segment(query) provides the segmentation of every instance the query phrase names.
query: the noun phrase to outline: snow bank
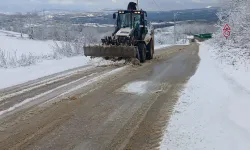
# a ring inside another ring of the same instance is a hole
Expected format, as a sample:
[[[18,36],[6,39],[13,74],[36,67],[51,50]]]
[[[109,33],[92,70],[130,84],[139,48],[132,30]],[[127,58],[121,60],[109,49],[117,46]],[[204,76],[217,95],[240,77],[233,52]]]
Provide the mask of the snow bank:
[[[164,150],[168,149],[171,150],[201,150],[199,149],[208,150],[214,149],[217,150],[250,150],[250,123],[249,119],[250,109],[249,110],[250,102],[250,92],[244,87],[240,85],[219,67],[216,61],[211,57],[206,44],[201,44],[200,52],[201,62],[195,75],[191,78],[182,94],[176,107],[173,115],[170,120],[166,133],[161,144],[161,149]]]
[[[125,60],[116,61],[106,60],[102,58],[97,58],[93,59],[90,59],[90,61],[88,63],[94,66],[98,67],[103,66],[116,65],[120,65],[125,63]]]
[[[0,69],[0,89],[23,83],[32,80],[36,79],[53,74],[78,67],[87,65],[90,59],[86,57],[82,56],[77,56],[79,57],[66,58],[59,60],[50,60],[44,61],[35,65],[24,67],[14,68],[4,69]]]

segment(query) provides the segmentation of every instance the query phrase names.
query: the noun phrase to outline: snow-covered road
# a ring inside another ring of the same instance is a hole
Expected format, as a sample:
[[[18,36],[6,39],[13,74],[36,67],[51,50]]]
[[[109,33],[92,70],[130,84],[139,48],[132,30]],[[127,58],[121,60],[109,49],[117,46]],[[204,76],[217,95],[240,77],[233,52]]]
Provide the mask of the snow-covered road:
[[[201,60],[200,64],[196,73],[187,84],[185,89],[182,93],[166,131],[165,135],[161,144],[161,149],[164,150],[168,149],[171,150],[199,150],[203,149],[208,150],[250,150],[250,122],[249,118],[250,110],[249,108],[250,104],[250,92],[246,88],[242,86],[221,69],[214,59],[211,57],[206,45],[202,43],[200,47],[200,53],[199,53]]]
[[[177,94],[186,82],[195,72],[199,61],[197,44],[193,43],[191,45],[185,46],[175,46],[160,50],[155,52],[155,59],[148,61],[140,66],[124,65],[120,66],[114,65],[109,66],[80,68],[76,70],[67,71],[61,74],[32,83],[11,87],[0,94],[0,145],[1,149],[74,149],[134,149],[143,150],[156,148],[161,140],[162,132],[175,104],[177,100]]]

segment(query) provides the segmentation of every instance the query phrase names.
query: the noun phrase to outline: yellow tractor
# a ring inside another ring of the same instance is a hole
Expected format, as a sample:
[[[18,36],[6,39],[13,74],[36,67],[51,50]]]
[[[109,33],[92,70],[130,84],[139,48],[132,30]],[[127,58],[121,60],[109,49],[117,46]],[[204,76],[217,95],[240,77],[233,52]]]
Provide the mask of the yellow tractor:
[[[113,14],[113,19],[116,19],[116,28],[114,32],[111,36],[108,36],[101,40],[102,45],[92,46],[84,46],[84,52],[85,56],[99,57],[112,58],[121,58],[125,59],[130,58],[138,58],[141,63],[145,62],[147,58],[149,60],[153,58],[154,52],[154,33],[153,29],[149,31],[147,19],[147,12],[142,10],[138,10],[136,3],[130,2],[127,10],[120,10]]]

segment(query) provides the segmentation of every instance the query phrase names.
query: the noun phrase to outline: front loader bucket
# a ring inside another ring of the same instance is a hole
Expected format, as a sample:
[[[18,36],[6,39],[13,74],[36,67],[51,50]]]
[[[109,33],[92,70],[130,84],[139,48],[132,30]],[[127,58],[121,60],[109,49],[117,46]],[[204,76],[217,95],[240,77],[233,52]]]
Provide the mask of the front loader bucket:
[[[106,45],[103,45],[99,46],[88,46],[84,47],[84,54],[85,56],[100,57],[114,57],[131,58],[136,58],[137,54],[137,47],[133,46],[116,46],[112,45],[104,46]]]

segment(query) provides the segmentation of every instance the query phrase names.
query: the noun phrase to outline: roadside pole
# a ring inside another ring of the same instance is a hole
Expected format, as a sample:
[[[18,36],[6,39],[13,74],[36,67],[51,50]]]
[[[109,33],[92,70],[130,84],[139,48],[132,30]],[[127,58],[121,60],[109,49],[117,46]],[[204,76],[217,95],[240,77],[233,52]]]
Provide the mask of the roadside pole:
[[[177,15],[181,14],[181,12],[177,12],[175,13],[174,14],[174,44],[176,44],[177,40],[176,41],[177,35],[176,28],[176,24],[177,20],[176,22],[177,16]]]
[[[174,13],[174,44],[176,44],[176,13]]]
[[[178,15],[178,11],[177,13],[174,13],[174,44],[176,44],[176,16]]]
[[[137,0],[137,5],[139,11],[139,0]]]

